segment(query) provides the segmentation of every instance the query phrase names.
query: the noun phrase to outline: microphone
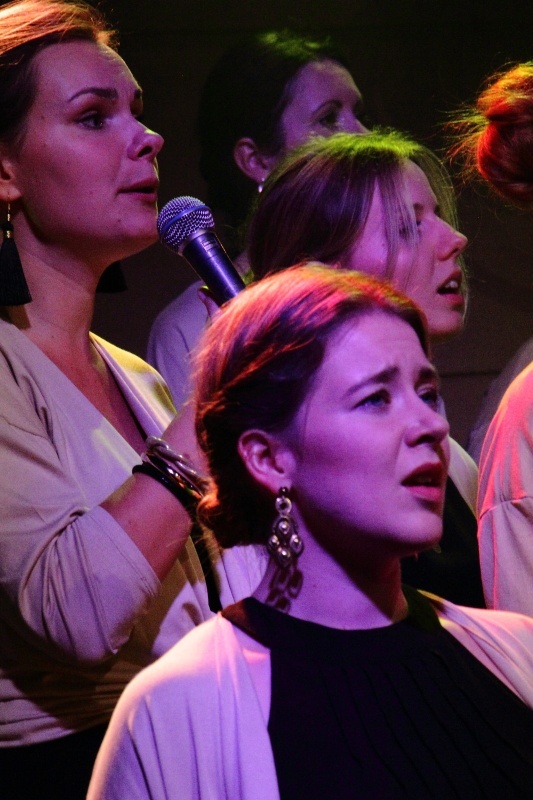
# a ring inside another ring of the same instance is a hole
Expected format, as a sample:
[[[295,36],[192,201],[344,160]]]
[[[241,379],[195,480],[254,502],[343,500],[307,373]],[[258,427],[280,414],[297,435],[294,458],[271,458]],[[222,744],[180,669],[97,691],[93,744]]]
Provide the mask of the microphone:
[[[245,285],[214,231],[214,222],[211,210],[195,197],[183,196],[169,201],[162,209],[158,216],[157,225],[160,240],[166,247],[184,257],[200,278],[204,281],[219,306],[234,297],[243,289]]]

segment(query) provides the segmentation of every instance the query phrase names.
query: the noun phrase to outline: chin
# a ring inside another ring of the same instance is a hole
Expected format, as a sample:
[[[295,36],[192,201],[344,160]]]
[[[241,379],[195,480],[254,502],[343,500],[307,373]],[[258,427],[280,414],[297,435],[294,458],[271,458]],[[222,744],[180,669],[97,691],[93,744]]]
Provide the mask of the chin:
[[[147,230],[144,234],[139,234],[130,238],[124,237],[124,251],[120,258],[125,258],[141,252],[158,241],[157,231],[155,229],[150,231]]]
[[[424,541],[418,544],[416,552],[421,552],[425,551],[430,550],[435,547],[440,543],[442,536],[442,528],[438,528],[440,529],[433,534],[435,535],[428,535],[427,528],[423,537]]]
[[[406,535],[404,541],[407,547],[411,547],[410,555],[427,550],[429,550],[438,545],[442,537],[442,521],[440,515],[437,520],[431,520],[430,522],[418,528],[414,525]]]
[[[447,324],[430,328],[430,337],[432,344],[440,344],[445,343],[457,336],[463,331],[465,324],[464,315],[459,316],[452,320]]]

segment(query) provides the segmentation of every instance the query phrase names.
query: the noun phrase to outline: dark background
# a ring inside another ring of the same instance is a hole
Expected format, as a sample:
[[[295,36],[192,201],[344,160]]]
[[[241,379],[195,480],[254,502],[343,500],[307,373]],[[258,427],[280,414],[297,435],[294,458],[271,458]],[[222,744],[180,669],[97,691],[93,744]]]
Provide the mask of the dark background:
[[[100,5],[120,31],[120,52],[145,90],[147,124],[164,135],[166,144],[160,159],[161,179],[160,205],[180,194],[204,197],[204,187],[198,174],[194,122],[200,88],[213,62],[230,44],[248,31],[288,26],[313,34],[331,33],[350,58],[356,82],[363,93],[371,122],[395,126],[441,152],[443,147],[442,126],[449,111],[472,99],[485,76],[510,62],[533,59],[533,0],[359,0],[250,0],[188,0],[114,0]],[[463,336],[437,350],[436,359],[443,378],[443,391],[454,436],[463,443],[487,384],[526,339],[533,334],[533,220],[487,194],[482,188],[461,188],[459,200],[462,229],[471,241],[467,252],[471,291],[468,322]],[[99,296],[94,330],[115,343],[143,355],[152,318],[195,277],[185,263],[157,245],[125,263],[129,290],[122,295]]]

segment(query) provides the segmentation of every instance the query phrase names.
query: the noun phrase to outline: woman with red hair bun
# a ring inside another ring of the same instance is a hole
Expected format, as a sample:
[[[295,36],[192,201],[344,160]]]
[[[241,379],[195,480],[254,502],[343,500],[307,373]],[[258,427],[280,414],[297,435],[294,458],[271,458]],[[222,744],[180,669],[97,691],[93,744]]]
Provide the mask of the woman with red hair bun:
[[[503,395],[483,442],[480,460],[480,486],[478,498],[480,558],[485,595],[489,606],[533,615],[533,361],[522,369],[514,369],[515,378]],[[457,154],[465,156],[468,174],[478,173],[501,197],[522,209],[533,210],[533,60],[515,66],[490,78],[471,110],[464,112],[454,126],[462,138],[453,150]],[[523,366],[528,354],[532,357],[533,339],[519,350],[519,365]],[[513,365],[506,367],[506,374],[512,373]],[[484,416],[490,418],[490,411],[484,410]]]
[[[487,181],[500,196],[520,207],[528,209],[533,208],[533,61],[517,64],[506,72],[499,73],[488,80],[485,88],[480,94],[473,109],[468,110],[453,126],[464,135],[454,149],[454,154],[462,154],[465,158],[469,174],[477,172]]]

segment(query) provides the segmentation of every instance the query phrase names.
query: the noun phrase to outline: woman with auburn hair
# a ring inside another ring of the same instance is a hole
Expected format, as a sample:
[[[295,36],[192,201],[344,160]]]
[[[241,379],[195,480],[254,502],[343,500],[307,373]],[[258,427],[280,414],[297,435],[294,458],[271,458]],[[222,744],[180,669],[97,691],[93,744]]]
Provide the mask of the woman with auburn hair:
[[[488,430],[483,442],[480,459],[479,518],[479,538],[482,575],[488,606],[533,614],[533,362],[524,366],[524,351],[531,354],[533,343],[531,339],[519,352],[516,366],[510,365],[505,371],[510,381],[516,375],[506,390],[501,385],[501,402],[494,406],[494,416],[485,408],[484,413]],[[454,149],[455,154],[466,157],[468,175],[477,172],[502,197],[522,209],[533,210],[533,62],[526,62],[515,66],[488,79],[473,108],[462,112],[454,126],[458,142]]]
[[[533,65],[531,61],[515,65],[488,78],[483,89],[480,93],[473,108],[466,109],[450,127],[457,132],[457,141],[451,152],[453,156],[463,156],[468,174],[473,175],[477,173],[502,197],[520,207],[530,210],[533,206]]]
[[[213,476],[199,512],[223,546],[259,542],[270,554],[269,568],[256,592],[197,629],[130,683],[120,700],[95,765],[88,800],[179,800],[275,800],[279,798],[467,798],[527,800],[533,788],[533,620],[518,615],[462,608],[402,585],[400,558],[435,546],[440,537],[448,455],[447,422],[438,412],[438,378],[428,358],[424,319],[414,304],[387,285],[357,273],[308,265],[284,271],[248,288],[224,307],[206,336],[197,364],[197,433]]]
[[[56,0],[22,0],[0,7],[0,210],[4,239],[0,252],[0,627],[0,793],[3,800],[45,798],[76,800],[85,796],[93,761],[117,698],[130,678],[203,620],[224,604],[249,593],[263,574],[252,550],[218,571],[217,580],[189,537],[190,514],[203,487],[200,478],[176,452],[197,452],[185,422],[173,419],[175,412],[165,384],[151,366],[90,333],[96,287],[109,265],[156,242],[158,172],[157,157],[164,140],[141,122],[143,92],[114,47],[112,33],[98,13],[87,5]]]
[[[338,134],[326,140],[314,139],[293,152],[272,172],[251,218],[247,238],[250,261],[256,280],[305,259],[315,259],[331,266],[356,269],[387,280],[414,300],[426,315],[431,344],[448,340],[463,329],[466,297],[462,260],[466,239],[457,229],[455,206],[448,175],[434,153],[395,131],[374,131],[362,136]],[[477,482],[477,467],[457,443],[451,440],[452,455],[444,514],[444,534],[438,546],[404,562],[405,581],[461,604],[479,607],[485,606],[480,574],[475,513]]]

